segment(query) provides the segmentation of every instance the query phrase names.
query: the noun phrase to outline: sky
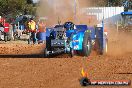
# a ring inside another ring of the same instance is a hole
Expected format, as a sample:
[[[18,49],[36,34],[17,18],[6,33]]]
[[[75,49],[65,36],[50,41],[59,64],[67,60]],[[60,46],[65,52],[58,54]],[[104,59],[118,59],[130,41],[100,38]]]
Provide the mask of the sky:
[[[40,0],[33,0],[34,3],[38,2]]]

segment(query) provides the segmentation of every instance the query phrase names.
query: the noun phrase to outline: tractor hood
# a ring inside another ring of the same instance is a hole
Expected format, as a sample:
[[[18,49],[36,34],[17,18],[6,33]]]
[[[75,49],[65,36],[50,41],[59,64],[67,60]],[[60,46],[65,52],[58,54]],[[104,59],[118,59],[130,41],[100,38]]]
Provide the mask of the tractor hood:
[[[74,29],[77,31],[82,31],[82,32],[88,29],[88,26],[86,25],[75,25],[76,28]]]

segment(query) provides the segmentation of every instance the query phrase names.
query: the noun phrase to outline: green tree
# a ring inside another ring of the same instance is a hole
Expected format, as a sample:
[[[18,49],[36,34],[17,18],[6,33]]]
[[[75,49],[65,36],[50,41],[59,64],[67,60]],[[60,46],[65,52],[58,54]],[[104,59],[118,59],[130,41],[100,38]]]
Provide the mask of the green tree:
[[[31,0],[27,0],[27,4],[33,4],[33,1]]]
[[[28,2],[25,0],[0,0],[0,15],[3,16],[9,16],[14,17],[21,14],[26,14],[24,13],[34,15],[35,14],[35,10],[36,10],[34,6],[33,5],[33,4],[26,3]]]

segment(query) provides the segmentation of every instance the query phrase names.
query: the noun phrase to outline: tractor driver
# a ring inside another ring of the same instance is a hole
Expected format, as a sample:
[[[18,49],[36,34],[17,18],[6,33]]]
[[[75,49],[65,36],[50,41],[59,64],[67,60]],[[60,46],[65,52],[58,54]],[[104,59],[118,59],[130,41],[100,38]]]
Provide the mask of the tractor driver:
[[[65,22],[64,26],[65,30],[65,31],[72,30],[76,29],[76,26],[71,22]],[[68,44],[71,40],[72,42],[73,33],[69,31],[67,34],[68,40],[67,38],[67,42]]]

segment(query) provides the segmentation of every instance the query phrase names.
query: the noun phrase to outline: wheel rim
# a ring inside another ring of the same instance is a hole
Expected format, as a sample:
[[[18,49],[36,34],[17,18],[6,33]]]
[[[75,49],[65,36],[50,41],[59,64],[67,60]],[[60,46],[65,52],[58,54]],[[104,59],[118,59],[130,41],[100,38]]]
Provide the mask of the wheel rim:
[[[87,46],[86,44],[87,47],[88,52],[90,48],[90,43],[88,39]]]

